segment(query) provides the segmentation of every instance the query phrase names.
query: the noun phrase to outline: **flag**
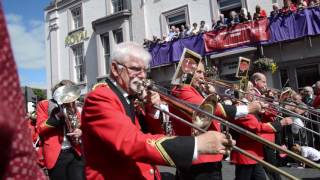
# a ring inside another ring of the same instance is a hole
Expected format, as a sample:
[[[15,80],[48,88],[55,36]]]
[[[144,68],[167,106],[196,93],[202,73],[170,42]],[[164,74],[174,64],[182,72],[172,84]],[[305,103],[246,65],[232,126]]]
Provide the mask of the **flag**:
[[[27,126],[27,122],[24,115],[26,115],[24,102],[21,90],[16,66],[10,44],[10,40],[3,11],[1,1],[0,4],[0,179],[46,179],[45,175],[36,163],[36,159],[37,157],[32,146],[31,135],[30,131]]]

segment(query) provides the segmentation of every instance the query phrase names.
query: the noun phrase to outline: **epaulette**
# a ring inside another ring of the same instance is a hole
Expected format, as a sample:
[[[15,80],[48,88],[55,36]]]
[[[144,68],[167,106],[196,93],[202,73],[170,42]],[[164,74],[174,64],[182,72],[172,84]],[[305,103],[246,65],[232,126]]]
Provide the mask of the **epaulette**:
[[[97,83],[92,87],[92,91],[98,88],[103,87],[109,87],[107,83],[103,82],[99,82],[101,83]]]

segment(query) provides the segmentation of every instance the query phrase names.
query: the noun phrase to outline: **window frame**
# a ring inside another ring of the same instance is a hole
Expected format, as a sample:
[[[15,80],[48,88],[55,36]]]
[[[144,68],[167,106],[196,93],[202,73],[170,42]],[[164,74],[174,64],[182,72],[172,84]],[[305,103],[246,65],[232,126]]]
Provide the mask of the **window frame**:
[[[70,30],[72,31],[83,28],[83,12],[82,7],[83,6],[80,5],[70,8],[70,15],[71,23]],[[80,13],[79,14],[75,16],[74,14],[75,10],[79,10]]]
[[[111,61],[110,57],[111,59],[111,48],[110,37],[109,32],[106,33],[101,35],[102,44],[103,48],[103,52],[105,64],[105,71],[106,75],[109,75],[110,73]],[[108,42],[107,45],[108,43],[108,49],[106,49],[106,38]]]
[[[170,18],[184,14],[185,16],[185,25],[189,25],[190,27],[190,23],[189,12],[188,5],[184,5],[179,7],[162,13],[163,21],[162,19],[162,24],[166,25],[162,27],[162,32],[166,32],[165,33],[169,31],[169,27],[173,25],[180,24],[182,24],[182,21],[178,22],[169,22],[169,18]]]
[[[77,83],[82,83],[86,82],[86,68],[85,64],[84,47],[84,43],[78,43],[80,44],[73,45],[71,48],[73,55],[74,69],[75,79]],[[82,54],[79,53],[81,52]]]
[[[127,8],[127,4],[126,0],[111,0],[110,3],[111,1],[111,5],[112,11],[110,12],[115,13],[120,12],[126,9]],[[117,6],[114,5],[116,4]]]
[[[124,38],[123,29],[121,28],[119,28],[112,31],[112,32],[114,40],[115,43],[118,44],[122,42],[124,42]],[[121,41],[119,41],[117,37],[119,36],[117,36],[120,31],[121,33]]]
[[[294,68],[295,74],[296,84],[298,89],[300,89],[304,87],[305,86],[300,86],[299,81],[298,73],[298,69],[301,69],[305,71],[310,72],[310,67],[311,68],[315,68],[318,74],[316,75],[319,77],[315,78],[314,79],[314,84],[320,77],[320,67],[319,69],[320,64],[316,63],[314,64],[310,64],[306,65],[298,66]],[[306,86],[310,86],[313,84],[306,84]],[[309,70],[306,70],[307,67]]]

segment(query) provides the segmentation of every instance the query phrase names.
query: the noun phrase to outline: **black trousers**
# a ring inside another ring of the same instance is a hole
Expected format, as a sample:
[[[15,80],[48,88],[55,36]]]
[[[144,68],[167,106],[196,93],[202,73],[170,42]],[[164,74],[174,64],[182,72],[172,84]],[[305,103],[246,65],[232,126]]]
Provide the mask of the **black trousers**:
[[[78,157],[77,153],[72,149],[68,150],[62,150],[59,155],[58,159],[54,167],[53,168],[48,170],[49,174],[50,180],[83,180],[85,179],[84,172],[84,164],[83,160],[79,155]]]
[[[235,168],[235,180],[265,180],[267,179],[265,173],[264,169],[263,168],[260,164],[255,164],[251,165],[236,165]]]
[[[222,163],[220,162],[214,162],[212,163],[206,163],[193,165],[188,169],[182,169],[184,170],[179,169],[177,172],[176,180],[222,180],[222,173],[221,171],[222,167]]]
[[[264,160],[269,163],[277,167],[278,167],[277,155],[277,151],[267,146],[264,146]],[[266,173],[268,176],[270,180],[281,180],[281,178],[280,174],[277,173],[272,171],[267,168],[264,168]]]

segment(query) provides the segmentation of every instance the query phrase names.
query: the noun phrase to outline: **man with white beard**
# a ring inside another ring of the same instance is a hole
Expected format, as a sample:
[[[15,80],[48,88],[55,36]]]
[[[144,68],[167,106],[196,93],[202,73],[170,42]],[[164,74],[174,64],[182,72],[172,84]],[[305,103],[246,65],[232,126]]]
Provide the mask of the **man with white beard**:
[[[145,111],[139,114],[138,109],[134,104],[135,97],[140,93],[141,82],[146,79],[146,74],[151,56],[142,46],[132,42],[125,42],[116,46],[111,55],[112,62],[110,78],[106,80],[107,84],[97,86],[86,98],[82,113],[82,123],[84,155],[86,164],[85,172],[87,180],[96,179],[161,179],[159,172],[155,165],[167,165],[177,167],[187,167],[191,166],[193,160],[197,159],[198,155],[204,153],[210,154],[225,153],[230,146],[235,142],[227,138],[224,134],[214,131],[210,131],[196,137],[190,136],[180,136],[170,137],[159,134],[154,135],[147,133],[149,126],[145,124],[149,121],[156,121],[149,115],[155,112],[154,105],[160,105],[161,101],[158,93],[152,91],[148,92],[144,98],[145,106]]]

